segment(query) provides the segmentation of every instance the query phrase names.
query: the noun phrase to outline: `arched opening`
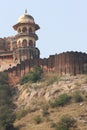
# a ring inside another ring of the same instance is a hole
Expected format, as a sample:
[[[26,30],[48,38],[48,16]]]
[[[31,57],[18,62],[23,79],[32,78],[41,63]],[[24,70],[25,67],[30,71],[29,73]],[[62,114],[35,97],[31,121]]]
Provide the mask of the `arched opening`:
[[[27,32],[27,28],[25,27],[24,26],[22,30],[24,33]]]
[[[31,26],[29,29],[29,33],[32,33],[33,32]]]
[[[29,46],[32,47],[33,47],[33,41],[31,39],[29,42]]]
[[[21,43],[22,42],[18,41],[18,47],[21,47]]]
[[[27,40],[25,38],[22,43],[22,47],[27,47]]]
[[[18,30],[18,33],[22,32],[21,31],[20,27]]]

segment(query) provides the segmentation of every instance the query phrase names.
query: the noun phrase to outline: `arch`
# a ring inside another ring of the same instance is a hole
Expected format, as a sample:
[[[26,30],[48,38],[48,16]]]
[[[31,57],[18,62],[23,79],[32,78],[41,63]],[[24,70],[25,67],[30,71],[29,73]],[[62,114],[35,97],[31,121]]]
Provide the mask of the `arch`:
[[[27,47],[27,40],[25,38],[22,43],[22,47]]]
[[[21,32],[21,28],[19,28],[18,31],[19,34]]]
[[[32,47],[33,47],[33,41],[31,40],[29,40],[29,46]]]
[[[31,26],[29,29],[29,33],[32,33],[33,32]]]
[[[21,47],[21,41],[19,39],[18,43],[18,47]]]
[[[22,30],[24,33],[27,32],[27,28],[25,27],[24,26]]]

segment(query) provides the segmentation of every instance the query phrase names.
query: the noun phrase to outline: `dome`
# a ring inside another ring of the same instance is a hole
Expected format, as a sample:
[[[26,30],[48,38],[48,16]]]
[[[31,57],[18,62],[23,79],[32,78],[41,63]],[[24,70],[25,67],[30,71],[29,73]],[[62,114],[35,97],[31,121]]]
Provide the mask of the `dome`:
[[[20,23],[34,23],[34,18],[30,15],[25,13],[24,15],[20,16],[17,22]]]
[[[14,25],[13,26],[14,30],[18,30],[16,29],[21,25],[26,24],[30,24],[34,25],[36,31],[37,30],[40,28],[38,24],[35,24],[34,18],[30,15],[26,13],[28,12],[25,12],[25,14],[21,15],[18,19],[17,23]]]

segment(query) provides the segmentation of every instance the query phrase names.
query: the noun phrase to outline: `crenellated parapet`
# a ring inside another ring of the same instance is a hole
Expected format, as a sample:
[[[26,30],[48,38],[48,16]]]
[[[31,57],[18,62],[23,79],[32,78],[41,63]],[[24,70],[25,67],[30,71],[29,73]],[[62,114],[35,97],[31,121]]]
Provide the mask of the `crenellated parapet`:
[[[65,52],[67,53],[63,53],[56,55],[55,56],[55,72],[58,72],[58,74],[68,74],[66,73],[71,74],[77,75],[75,74],[81,74],[85,73],[84,70],[84,64],[86,64],[87,62],[87,54],[86,53],[76,52]]]
[[[44,73],[46,73],[53,72],[58,74],[59,75],[63,75],[67,74],[74,75],[87,73],[87,55],[86,53],[78,52],[66,52],[62,53],[49,56],[49,58],[40,59],[36,58],[38,59],[31,59],[23,61],[19,64],[17,64],[17,66],[10,68],[4,72],[7,72],[9,77],[9,81],[10,85],[13,85],[19,81],[21,77],[30,71],[30,70],[34,65],[41,66],[42,70],[43,68]]]

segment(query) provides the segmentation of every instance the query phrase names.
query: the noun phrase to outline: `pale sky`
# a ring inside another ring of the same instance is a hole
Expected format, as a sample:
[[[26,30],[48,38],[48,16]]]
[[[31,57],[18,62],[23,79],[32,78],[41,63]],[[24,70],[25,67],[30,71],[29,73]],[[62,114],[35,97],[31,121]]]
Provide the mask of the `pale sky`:
[[[12,27],[17,21],[20,16],[20,15],[24,14],[26,8],[28,12],[28,13],[34,17],[36,23],[39,24],[40,28],[41,29],[36,32],[38,34],[39,40],[35,43],[37,43],[37,46],[40,50],[41,54],[41,58],[45,57],[49,57],[49,55],[53,55],[57,53],[59,54],[60,53],[68,51],[78,51],[87,52],[87,0],[1,0],[0,5],[0,38],[6,37],[9,36],[13,36],[17,34],[18,33],[14,31]]]

